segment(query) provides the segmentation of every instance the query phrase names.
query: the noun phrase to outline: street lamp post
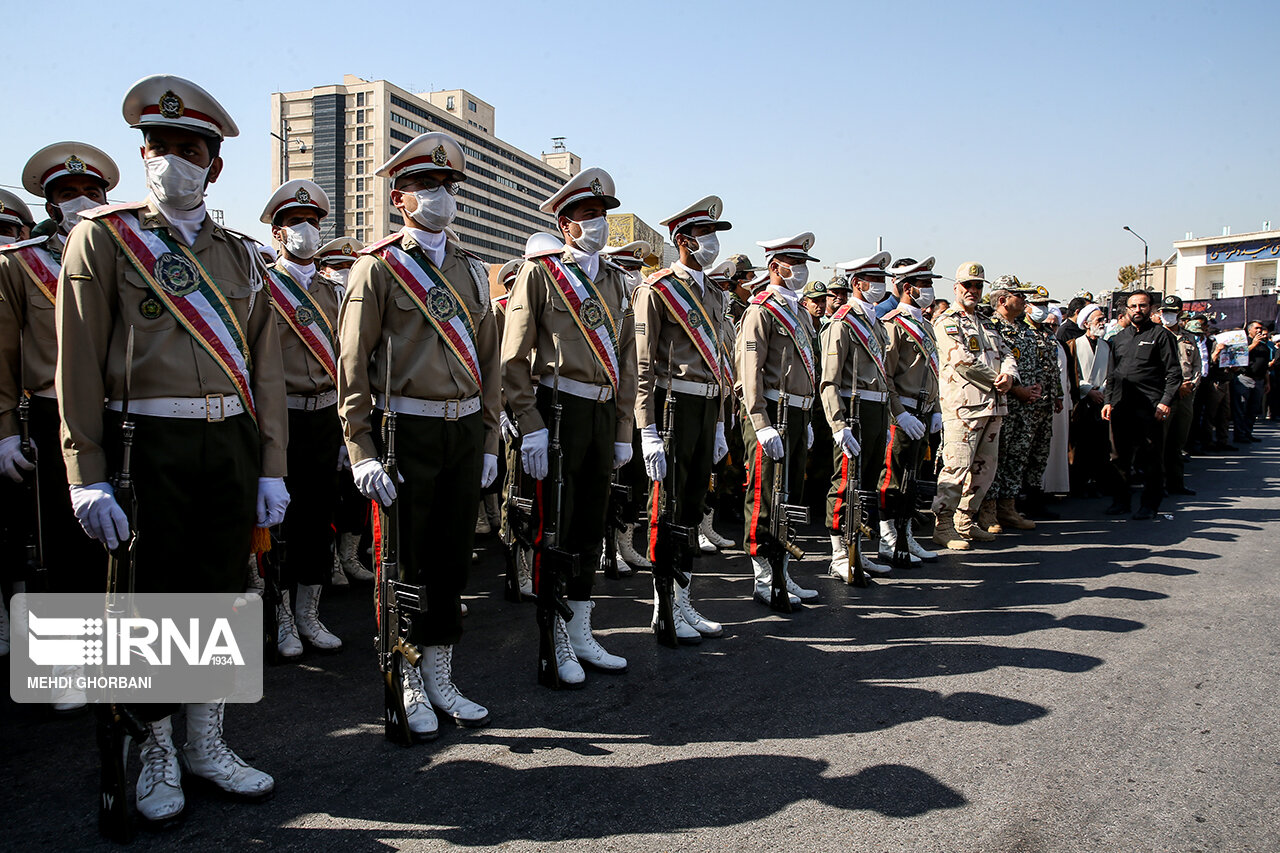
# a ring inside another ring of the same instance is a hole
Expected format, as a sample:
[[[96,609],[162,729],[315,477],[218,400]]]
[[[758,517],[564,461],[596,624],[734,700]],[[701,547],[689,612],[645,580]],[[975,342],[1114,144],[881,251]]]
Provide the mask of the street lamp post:
[[[1144,258],[1142,270],[1142,281],[1144,290],[1148,289],[1146,286],[1146,279],[1148,272],[1148,245],[1147,241],[1126,225],[1122,229],[1130,233],[1142,242],[1144,246]]]
[[[280,165],[281,169],[281,185],[289,180],[289,143],[297,140],[299,153],[306,153],[307,149],[306,143],[299,139],[289,137],[291,127],[282,117],[281,122],[281,133],[268,132],[270,135],[281,143]]]

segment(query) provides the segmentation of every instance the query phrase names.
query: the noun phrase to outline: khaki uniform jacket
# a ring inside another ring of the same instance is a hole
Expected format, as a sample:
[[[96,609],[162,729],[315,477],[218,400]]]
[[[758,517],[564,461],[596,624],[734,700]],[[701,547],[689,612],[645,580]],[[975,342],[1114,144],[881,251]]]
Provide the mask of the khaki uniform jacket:
[[[56,312],[59,355],[55,385],[61,408],[63,452],[71,485],[84,485],[106,481],[109,473],[102,445],[104,400],[122,400],[125,381],[125,353],[129,326],[136,328],[132,372],[132,400],[163,397],[195,398],[216,395],[237,397],[236,389],[221,367],[167,309],[142,311],[159,307],[152,292],[101,222],[86,218],[70,235],[63,257]],[[250,381],[261,440],[261,477],[283,477],[286,473],[287,415],[280,343],[269,291],[263,285],[264,270],[255,249],[248,248],[241,237],[219,226],[207,214],[191,250],[228,302],[245,335],[251,369]],[[144,230],[169,229],[168,223],[150,201],[133,210]]]
[[[283,316],[277,307],[275,311],[281,346],[287,395],[315,396],[333,390],[336,386],[320,362],[312,353],[307,345]],[[337,356],[337,323],[340,299],[333,283],[316,272],[311,281],[307,292],[318,305],[334,332],[334,349]],[[280,262],[273,268],[288,277],[288,271]],[[316,324],[317,334],[323,334],[322,324]]]
[[[737,363],[737,387],[755,431],[772,426],[767,413],[765,390],[779,390],[783,377],[783,352],[791,348],[790,378],[785,390],[794,397],[815,397],[817,390],[810,379],[797,346],[778,320],[762,305],[750,304],[743,316],[735,346],[735,359]],[[798,306],[794,312],[798,320],[797,334],[808,334],[813,339],[812,325],[806,312]],[[813,345],[815,362],[820,359],[816,339]],[[819,364],[815,363],[815,371],[819,369]]]
[[[1174,334],[1182,372],[1182,382],[1191,382],[1193,391],[1199,384],[1202,377],[1202,360],[1198,343],[1195,337],[1183,328],[1179,328]]]
[[[637,287],[634,294],[636,355],[638,376],[635,408],[636,424],[641,428],[659,423],[660,415],[656,408],[655,391],[658,379],[668,380],[668,359],[675,379],[707,384],[716,384],[717,380],[697,346],[648,281]],[[715,339],[715,358],[722,359],[720,347],[724,332],[723,293],[714,283],[704,278],[705,285],[701,288],[684,269],[672,269],[668,275],[678,278],[688,291],[700,300]]]
[[[34,392],[51,389],[54,383],[57,355],[55,308],[10,249],[0,250],[0,376],[0,438],[18,434],[17,405],[24,389]],[[51,253],[55,262],[61,261],[62,242],[55,236],[33,246]]]
[[[861,361],[870,358],[857,340],[854,331],[842,320],[828,324],[821,334],[821,380],[819,388],[823,409],[833,434],[837,434],[849,426],[847,419],[851,405],[851,395],[856,388],[857,378],[861,371]]]
[[[508,302],[501,354],[503,389],[521,434],[529,434],[547,427],[536,408],[537,377],[554,375],[557,336],[561,349],[560,377],[602,387],[611,386],[610,378],[574,319],[559,290],[541,263],[527,260],[520,268]],[[635,352],[634,316],[626,291],[625,279],[618,268],[601,260],[594,283],[617,326],[618,371],[616,442],[632,442],[637,377],[634,358],[628,355]],[[559,257],[567,264],[577,264],[567,247]]]
[[[883,392],[888,389],[885,379],[875,358],[855,334],[852,339],[854,344],[861,352],[858,364],[857,388],[864,391]],[[882,323],[876,319],[873,305],[864,313],[862,304],[857,300],[851,299],[849,304],[853,306],[850,312],[858,314],[858,321],[870,329],[881,350],[881,360],[883,360],[884,350],[887,343],[887,332]]]
[[[462,400],[481,395],[484,430],[483,453],[498,455],[498,416],[501,400],[497,321],[489,307],[487,278],[481,287],[473,275],[469,256],[449,241],[440,271],[463,303],[476,332],[475,346],[483,389],[392,274],[384,262],[372,254],[362,254],[349,272],[348,291],[338,316],[339,355],[338,372],[339,412],[352,465],[377,456],[372,433],[373,393],[384,394],[387,382],[387,339],[392,341],[390,395],[433,401]],[[399,248],[411,253],[418,245],[411,235],[402,233],[399,237]]]
[[[999,374],[1005,373],[1017,380],[1018,374],[1015,359],[998,334],[992,332],[977,316],[969,314],[957,305],[949,308],[934,321],[934,329],[939,348],[941,389],[940,400],[945,413],[962,419],[1007,414],[1006,394],[994,391],[994,382]]]
[[[923,416],[917,407],[921,394],[926,395],[925,412],[930,413],[938,411],[940,387],[938,379],[927,357],[913,337],[896,319],[900,313],[912,320],[911,314],[900,307],[888,313],[882,320],[887,338],[885,349],[886,378],[888,382],[890,411],[894,418],[906,411],[923,420]],[[934,330],[928,320],[921,320],[918,325],[928,341],[937,346]],[[903,401],[911,401],[910,407]],[[930,423],[924,422],[927,429]]]

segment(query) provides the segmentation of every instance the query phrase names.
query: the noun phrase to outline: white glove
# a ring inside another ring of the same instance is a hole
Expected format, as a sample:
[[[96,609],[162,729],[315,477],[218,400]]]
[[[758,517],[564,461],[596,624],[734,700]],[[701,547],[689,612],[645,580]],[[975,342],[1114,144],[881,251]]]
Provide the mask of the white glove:
[[[515,424],[509,417],[505,411],[501,411],[499,416],[500,426],[500,436],[505,439],[509,440],[513,440],[519,437],[519,431]]]
[[[657,482],[664,480],[667,472],[667,465],[664,446],[656,425],[651,424],[642,428],[641,433],[642,454],[643,454],[646,472],[650,480]]]
[[[290,501],[290,496],[285,486],[283,478],[260,477],[258,481],[257,512],[257,524],[262,527],[269,527],[280,524],[284,519],[286,509]]]
[[[814,432],[811,424],[807,424],[807,449],[811,449],[813,445],[814,439]]]
[[[725,427],[723,422],[718,422],[716,426],[713,455],[713,464],[717,463],[727,455],[728,449],[727,441],[725,435]]]
[[[89,537],[106,545],[109,550],[114,550],[129,537],[129,525],[124,513],[115,499],[112,487],[106,481],[84,486],[68,486],[74,514]]]
[[[932,415],[930,432],[935,434],[939,432],[943,429],[943,418],[941,413],[935,413]]]
[[[860,452],[860,444],[853,435],[850,429],[846,427],[836,434],[835,438],[838,445],[841,449],[846,458],[851,459]]]
[[[620,468],[627,464],[632,459],[633,453],[633,449],[631,443],[627,442],[614,442],[613,466],[615,469]]]
[[[896,420],[899,427],[913,440],[920,440],[925,434],[925,428],[922,422],[909,412],[904,412],[896,416]]]
[[[23,477],[19,469],[29,471],[35,467],[34,460],[27,460],[20,450],[21,438],[17,434],[0,439],[0,472],[15,482],[22,482]],[[34,454],[36,448],[33,440],[31,446]]]
[[[480,484],[481,489],[485,489],[489,487],[497,477],[497,458],[495,454],[483,454]]]
[[[785,451],[782,439],[777,430],[770,426],[757,431],[757,442],[771,459],[777,460],[782,458]]]
[[[548,474],[548,451],[549,431],[544,428],[523,436],[521,446],[522,465],[525,473],[537,480],[543,480]]]
[[[350,461],[349,452],[344,442],[340,446],[339,450],[336,470],[341,471],[345,469],[350,469],[351,465]]]
[[[397,493],[396,485],[391,480],[379,460],[370,458],[355,464],[352,469],[353,478],[356,486],[362,495],[368,499],[377,501],[383,506],[389,506],[395,500]]]

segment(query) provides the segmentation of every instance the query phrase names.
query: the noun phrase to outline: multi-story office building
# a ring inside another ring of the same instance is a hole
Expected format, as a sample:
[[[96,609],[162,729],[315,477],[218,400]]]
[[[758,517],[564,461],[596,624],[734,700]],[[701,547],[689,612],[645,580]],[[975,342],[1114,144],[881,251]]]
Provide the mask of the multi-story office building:
[[[467,180],[458,186],[458,215],[453,225],[465,248],[491,263],[500,263],[522,254],[527,237],[537,231],[557,232],[555,221],[537,207],[581,169],[581,160],[558,143],[554,150],[537,158],[495,137],[494,107],[462,89],[414,94],[384,80],[370,81],[346,74],[343,83],[272,95],[272,119],[276,137],[271,187],[293,178],[310,178],[326,190],[333,207],[322,228],[325,239],[345,234],[369,243],[402,228],[404,220],[390,202],[390,182],[373,174],[376,169],[407,142],[427,131],[445,131],[460,141],[467,158]]]

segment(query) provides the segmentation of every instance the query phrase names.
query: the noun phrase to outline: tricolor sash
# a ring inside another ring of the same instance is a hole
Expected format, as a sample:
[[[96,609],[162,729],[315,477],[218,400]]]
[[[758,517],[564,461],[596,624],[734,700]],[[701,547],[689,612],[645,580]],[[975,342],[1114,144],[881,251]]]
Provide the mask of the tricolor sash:
[[[438,268],[426,256],[416,256],[390,243],[375,253],[448,346],[479,387],[483,387],[476,343],[476,331],[465,304]]]
[[[860,313],[849,303],[839,309],[833,316],[833,320],[843,320],[852,330],[863,347],[871,356],[876,365],[881,376],[885,376],[885,370],[883,350],[871,327],[866,325]]]
[[[619,369],[617,335],[617,325],[606,303],[593,283],[576,264],[566,264],[560,257],[544,256],[537,260],[548,272],[575,322],[586,338],[594,355],[609,377],[613,391],[617,392],[619,381]]]
[[[60,265],[45,248],[32,245],[11,251],[11,255],[16,258],[20,265],[51,304],[55,304],[60,270]]]
[[[722,349],[719,338],[712,326],[707,313],[696,293],[675,275],[671,274],[651,282],[651,287],[693,342],[718,383],[723,384],[723,372],[721,362]]]
[[[771,313],[780,323],[799,351],[811,384],[816,388],[816,375],[811,333],[800,328],[800,322],[780,300],[772,297],[768,291],[764,291],[751,298],[750,302],[760,306]]]
[[[333,327],[321,308],[306,288],[302,287],[287,271],[272,267],[269,271],[269,282],[275,307],[336,384],[337,377]]]
[[[939,372],[939,360],[936,345],[920,323],[913,318],[899,313],[895,319],[907,333],[927,360],[930,368],[936,379]]]
[[[191,250],[171,237],[165,229],[147,230],[142,228],[135,214],[125,211],[117,211],[98,217],[148,286],[152,293],[218,364],[232,382],[248,413],[257,422],[250,381],[250,357],[244,333],[225,297]]]

